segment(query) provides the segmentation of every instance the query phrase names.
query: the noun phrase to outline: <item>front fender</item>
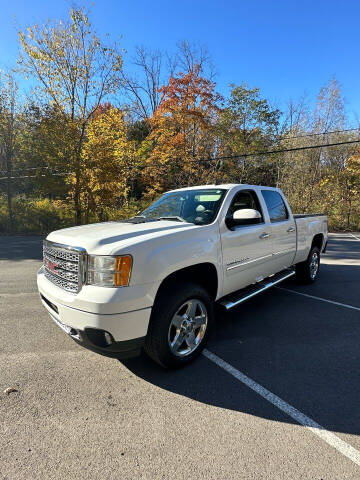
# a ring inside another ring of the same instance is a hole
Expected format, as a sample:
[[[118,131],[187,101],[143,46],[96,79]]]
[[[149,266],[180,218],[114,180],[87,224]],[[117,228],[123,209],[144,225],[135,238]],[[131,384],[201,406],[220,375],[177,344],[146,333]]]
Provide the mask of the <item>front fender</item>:
[[[170,234],[160,238],[148,240],[141,245],[139,244],[130,251],[134,260],[131,281],[132,284],[145,284],[154,283],[158,285],[167,277],[171,274],[177,271],[187,267],[203,263],[210,263],[214,265],[217,271],[219,284],[219,288],[222,283],[222,258],[220,237],[217,224]]]

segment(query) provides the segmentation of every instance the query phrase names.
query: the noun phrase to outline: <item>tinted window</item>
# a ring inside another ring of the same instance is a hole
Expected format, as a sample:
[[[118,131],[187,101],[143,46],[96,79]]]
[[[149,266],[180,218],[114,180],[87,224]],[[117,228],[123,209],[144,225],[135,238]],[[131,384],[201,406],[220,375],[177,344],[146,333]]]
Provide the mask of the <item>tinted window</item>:
[[[281,196],[278,192],[269,190],[262,190],[262,194],[264,198],[265,202],[267,206],[271,222],[276,222],[286,220],[288,217],[288,213],[284,202]]]

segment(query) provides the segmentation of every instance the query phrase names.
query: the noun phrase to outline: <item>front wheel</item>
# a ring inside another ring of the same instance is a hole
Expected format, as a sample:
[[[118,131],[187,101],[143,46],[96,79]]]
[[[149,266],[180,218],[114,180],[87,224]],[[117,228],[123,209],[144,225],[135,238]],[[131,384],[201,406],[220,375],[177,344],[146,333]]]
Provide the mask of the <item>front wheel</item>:
[[[165,368],[178,368],[190,362],[199,355],[204,348],[210,333],[214,319],[213,306],[213,301],[208,292],[200,285],[184,283],[185,284],[174,284],[161,292],[154,305],[151,317],[148,334],[145,343],[145,351],[155,361]]]
[[[319,274],[320,264],[320,251],[318,247],[313,247],[310,251],[307,260],[296,265],[296,278],[299,283],[305,284],[309,284],[314,283],[317,279]]]

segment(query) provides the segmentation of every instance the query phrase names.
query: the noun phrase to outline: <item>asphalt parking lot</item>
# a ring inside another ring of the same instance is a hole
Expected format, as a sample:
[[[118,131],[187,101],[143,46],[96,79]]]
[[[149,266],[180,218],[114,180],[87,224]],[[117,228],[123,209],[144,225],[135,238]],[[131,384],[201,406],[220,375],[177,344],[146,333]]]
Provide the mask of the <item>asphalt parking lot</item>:
[[[192,365],[176,372],[164,371],[145,357],[120,362],[97,355],[78,346],[53,323],[39,302],[34,275],[41,264],[41,239],[37,237],[0,237],[0,479],[115,479],[287,479],[360,479],[360,234],[332,234],[327,253],[322,259],[321,274],[317,284],[310,286],[299,286],[289,281],[253,299],[230,314],[219,315],[213,337],[207,348],[208,356],[203,355]],[[13,385],[18,391],[7,395],[2,391]]]

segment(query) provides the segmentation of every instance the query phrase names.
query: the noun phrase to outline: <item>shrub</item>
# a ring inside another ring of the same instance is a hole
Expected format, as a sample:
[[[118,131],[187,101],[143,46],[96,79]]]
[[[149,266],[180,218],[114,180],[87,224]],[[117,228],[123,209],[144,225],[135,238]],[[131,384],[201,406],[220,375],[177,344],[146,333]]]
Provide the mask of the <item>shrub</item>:
[[[7,204],[3,196],[0,200],[0,232],[7,233],[46,234],[53,230],[70,226],[73,224],[73,214],[62,202],[56,201],[52,201],[46,198],[38,199],[27,199],[23,197],[16,197],[13,201],[13,207],[14,225],[11,232],[9,228],[9,224]]]
[[[9,221],[7,203],[5,197],[0,197],[0,233],[25,234],[47,234],[54,230],[73,226],[75,218],[73,209],[71,205],[60,200],[53,201],[47,198],[40,198],[30,199],[20,196],[13,199],[13,205],[14,225],[12,229],[9,228]],[[104,208],[101,218],[93,214],[89,217],[88,222],[91,223],[102,221],[114,221],[132,217],[145,208],[149,202],[140,201],[131,199],[120,207]]]

